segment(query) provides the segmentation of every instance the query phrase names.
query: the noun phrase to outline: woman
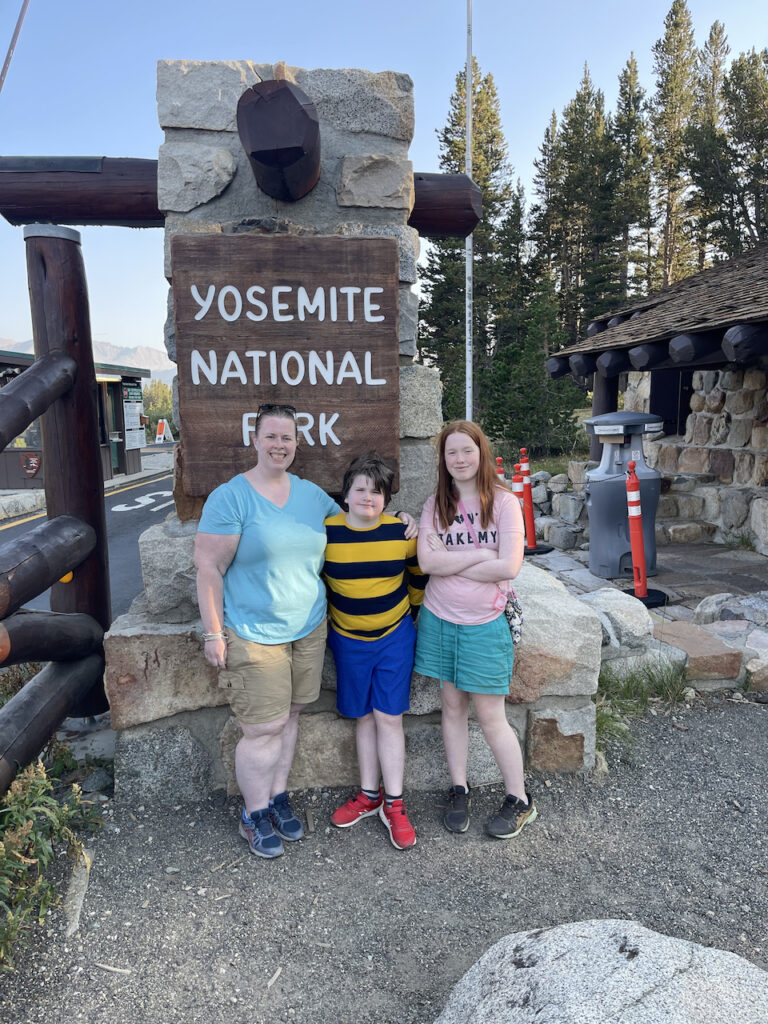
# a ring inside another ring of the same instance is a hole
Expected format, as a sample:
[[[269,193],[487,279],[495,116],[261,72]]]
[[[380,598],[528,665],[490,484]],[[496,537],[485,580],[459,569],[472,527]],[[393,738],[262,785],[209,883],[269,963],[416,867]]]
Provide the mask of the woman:
[[[294,407],[267,403],[259,408],[253,438],[258,461],[253,468],[215,489],[205,503],[196,540],[197,587],[206,661],[219,670],[219,686],[224,688],[243,732],[235,753],[235,774],[245,805],[238,828],[253,854],[270,859],[283,854],[282,840],[301,840],[304,828],[290,805],[286,787],[296,742],[299,711],[318,697],[326,639],[326,596],[321,577],[326,539],[324,520],[340,508],[321,488],[288,472],[298,448]]]
[[[517,575],[523,561],[524,527],[518,500],[497,476],[488,440],[476,424],[461,419],[445,426],[438,437],[439,464],[437,493],[426,502],[419,527],[418,558],[422,571],[430,576],[419,621],[415,670],[441,681],[442,730],[451,783],[444,823],[451,832],[465,832],[469,826],[470,791],[467,783],[468,717],[471,694],[478,720],[504,780],[507,795],[498,813],[485,826],[490,836],[508,840],[538,815],[525,789],[522,755],[517,737],[506,719],[505,706],[513,664],[513,645],[504,611],[506,582]]]

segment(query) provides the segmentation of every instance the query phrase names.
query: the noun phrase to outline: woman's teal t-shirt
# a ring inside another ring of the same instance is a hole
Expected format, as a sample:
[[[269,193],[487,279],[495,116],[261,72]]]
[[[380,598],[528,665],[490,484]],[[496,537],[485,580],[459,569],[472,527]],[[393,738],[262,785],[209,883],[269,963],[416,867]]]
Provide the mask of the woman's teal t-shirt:
[[[215,489],[205,503],[199,526],[201,532],[223,535],[241,535],[234,558],[223,578],[224,624],[244,639],[263,644],[287,643],[306,636],[320,624],[326,615],[326,593],[320,574],[323,565],[326,537],[323,520],[339,511],[339,507],[321,488],[289,473],[291,487],[288,500],[282,509],[260,495],[241,474]]]

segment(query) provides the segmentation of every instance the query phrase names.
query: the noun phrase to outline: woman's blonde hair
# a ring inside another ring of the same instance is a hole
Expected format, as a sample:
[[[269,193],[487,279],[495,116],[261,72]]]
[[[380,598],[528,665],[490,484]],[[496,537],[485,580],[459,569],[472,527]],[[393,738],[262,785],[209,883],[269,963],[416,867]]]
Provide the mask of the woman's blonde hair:
[[[463,420],[455,420],[443,427],[437,439],[438,459],[438,482],[435,498],[435,529],[447,529],[453,522],[457,513],[459,496],[445,463],[445,449],[448,437],[452,434],[459,433],[467,435],[479,449],[480,459],[476,480],[481,506],[481,528],[486,529],[491,521],[494,499],[497,488],[509,489],[497,473],[488,439],[478,425],[471,421]]]

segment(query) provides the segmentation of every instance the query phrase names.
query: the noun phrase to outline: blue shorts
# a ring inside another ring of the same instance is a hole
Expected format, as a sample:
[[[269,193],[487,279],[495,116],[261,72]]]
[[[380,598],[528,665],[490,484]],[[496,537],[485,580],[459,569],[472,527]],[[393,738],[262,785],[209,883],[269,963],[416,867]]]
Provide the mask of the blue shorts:
[[[468,692],[488,694],[508,694],[514,661],[514,648],[507,621],[503,613],[490,622],[474,625],[462,625],[443,620],[422,606],[419,617],[418,641],[414,669],[420,674],[452,683],[456,688]]]
[[[349,718],[360,718],[376,710],[393,716],[402,714],[409,710],[416,632],[410,613],[401,621],[393,632],[379,639],[368,641],[355,639],[341,635],[331,626],[327,640],[334,656],[337,675],[337,707],[340,714]]]

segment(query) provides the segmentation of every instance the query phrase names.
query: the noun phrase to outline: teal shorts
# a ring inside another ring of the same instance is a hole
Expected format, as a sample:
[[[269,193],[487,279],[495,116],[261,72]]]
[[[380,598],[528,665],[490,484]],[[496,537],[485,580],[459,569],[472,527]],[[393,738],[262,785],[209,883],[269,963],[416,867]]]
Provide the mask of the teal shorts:
[[[496,694],[508,694],[514,659],[514,647],[506,618],[503,613],[490,622],[477,625],[460,625],[443,620],[422,606],[419,617],[414,670],[423,675],[450,682],[458,689],[473,693]]]

